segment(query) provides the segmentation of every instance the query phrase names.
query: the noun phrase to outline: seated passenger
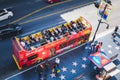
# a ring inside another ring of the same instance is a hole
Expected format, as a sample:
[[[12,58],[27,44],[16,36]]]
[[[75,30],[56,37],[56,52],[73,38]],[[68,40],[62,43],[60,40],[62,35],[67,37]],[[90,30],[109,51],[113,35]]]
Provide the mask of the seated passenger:
[[[31,48],[29,46],[24,40],[20,39],[20,42],[23,47],[28,50]]]
[[[61,28],[63,34],[65,34],[67,30],[65,26],[63,24]]]
[[[83,26],[83,30],[87,28],[84,23]]]
[[[35,37],[36,41],[38,41],[40,40],[40,38],[39,34],[36,34],[36,39]]]
[[[36,42],[36,41],[33,35],[29,36],[29,37],[32,43]]]
[[[72,34],[76,34],[75,30],[71,27],[69,25],[68,28],[69,30],[68,31],[70,35]]]
[[[48,34],[46,29],[45,31],[44,29],[43,34],[45,38],[47,38],[47,34]]]
[[[52,32],[51,34],[50,30],[47,31],[49,36],[50,38],[52,36]]]
[[[50,41],[52,42],[56,40],[55,39],[52,35],[52,37],[50,37]]]
[[[62,33],[62,32],[61,28],[58,28],[58,29],[60,33],[61,35]]]
[[[53,29],[52,33],[53,34],[51,35],[56,37],[57,36],[55,31]]]
[[[20,37],[20,42],[23,47],[25,47],[25,43]]]
[[[69,31],[66,31],[65,35],[64,33],[64,37],[67,37],[69,35]]]
[[[79,20],[77,20],[78,28],[79,30],[83,30],[83,23]]]
[[[79,26],[73,21],[70,22],[72,28],[76,31],[78,30],[77,26]]]

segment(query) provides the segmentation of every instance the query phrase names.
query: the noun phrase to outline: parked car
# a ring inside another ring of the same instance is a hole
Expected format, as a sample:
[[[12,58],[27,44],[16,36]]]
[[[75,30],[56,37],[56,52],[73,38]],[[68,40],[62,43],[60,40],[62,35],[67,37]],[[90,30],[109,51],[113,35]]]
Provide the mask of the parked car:
[[[0,10],[0,21],[2,21],[9,18],[13,17],[13,12],[11,10],[7,9],[2,9],[4,10]]]
[[[50,4],[62,1],[60,0],[46,0],[46,2],[50,3]]]
[[[5,25],[1,27],[0,28],[0,40],[7,38],[11,36],[14,36],[21,33],[22,27],[20,25],[16,24],[9,24]]]

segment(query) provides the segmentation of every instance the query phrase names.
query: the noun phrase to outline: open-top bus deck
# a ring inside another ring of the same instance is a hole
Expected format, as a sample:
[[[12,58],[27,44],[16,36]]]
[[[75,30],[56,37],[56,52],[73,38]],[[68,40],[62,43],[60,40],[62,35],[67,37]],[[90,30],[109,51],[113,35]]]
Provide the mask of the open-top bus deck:
[[[90,33],[91,35],[92,28],[91,24],[84,18],[83,17],[79,17],[78,19],[66,23],[52,28],[31,34],[28,35],[23,37],[18,37],[18,36],[13,38],[12,40],[13,52],[13,57],[19,69],[22,69],[24,67],[29,66],[33,64],[41,62],[41,61],[46,59],[63,52],[67,50],[83,43],[88,41],[89,39]]]

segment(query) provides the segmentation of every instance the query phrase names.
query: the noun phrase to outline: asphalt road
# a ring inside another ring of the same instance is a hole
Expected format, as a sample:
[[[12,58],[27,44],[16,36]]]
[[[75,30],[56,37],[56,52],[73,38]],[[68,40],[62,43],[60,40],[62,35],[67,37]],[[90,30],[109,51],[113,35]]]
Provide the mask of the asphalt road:
[[[23,25],[20,26],[23,26],[23,31],[21,35],[24,35],[29,33],[34,32],[37,30],[41,30],[45,28],[51,27],[65,22],[60,16],[61,13],[64,13],[71,10],[77,7],[74,6],[82,7],[79,5],[82,5],[94,1],[92,0],[70,0],[56,4],[51,4],[53,5],[51,8],[51,5],[41,0],[28,0],[30,1],[24,0],[24,2],[22,1],[16,2],[18,1],[4,3],[4,2],[1,4],[0,9],[5,8],[10,8],[12,9],[14,13],[14,17],[8,20],[7,20],[0,22],[0,26],[1,25],[13,22],[14,23],[18,23]],[[1,41],[0,42],[0,80],[4,79],[4,78],[9,76],[15,73],[19,72],[15,63],[12,57],[12,51],[11,38],[8,38],[8,39]],[[33,19],[38,17],[42,17],[40,19],[36,20]],[[29,16],[28,15],[28,14],[33,14]],[[37,10],[38,10],[38,12],[34,12]],[[71,9],[69,9],[70,7]],[[54,13],[56,14],[53,14]],[[26,17],[23,17],[24,16]],[[24,23],[25,22],[27,23]]]

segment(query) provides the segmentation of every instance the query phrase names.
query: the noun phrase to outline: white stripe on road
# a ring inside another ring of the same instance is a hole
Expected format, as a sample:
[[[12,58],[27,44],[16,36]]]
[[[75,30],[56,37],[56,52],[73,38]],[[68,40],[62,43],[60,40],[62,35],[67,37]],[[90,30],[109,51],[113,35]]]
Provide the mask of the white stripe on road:
[[[114,29],[112,28],[99,34],[97,34],[96,39],[98,39],[105,36],[110,33],[113,32]],[[25,70],[15,74],[11,76],[6,78],[5,80],[8,80],[12,78],[25,72],[34,68],[38,66],[39,64],[36,65]],[[78,48],[79,47],[85,45],[83,44],[79,46],[78,46],[67,51],[63,53],[49,59],[47,60],[49,61],[55,59],[55,58],[65,54],[69,52]],[[44,61],[40,63],[41,64],[42,64],[46,61]]]

